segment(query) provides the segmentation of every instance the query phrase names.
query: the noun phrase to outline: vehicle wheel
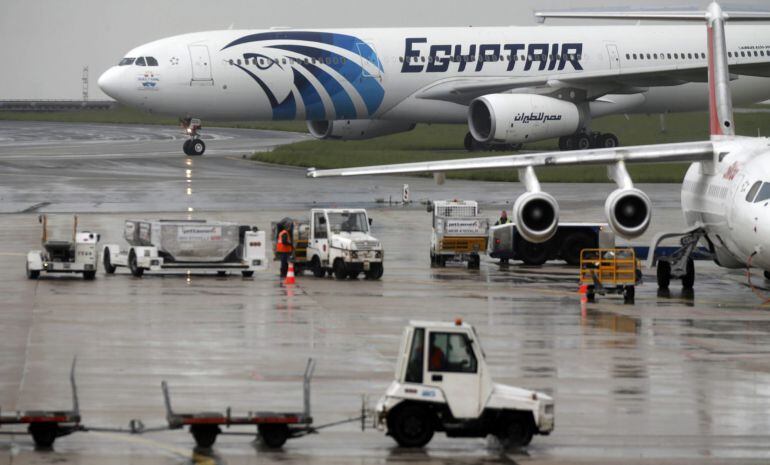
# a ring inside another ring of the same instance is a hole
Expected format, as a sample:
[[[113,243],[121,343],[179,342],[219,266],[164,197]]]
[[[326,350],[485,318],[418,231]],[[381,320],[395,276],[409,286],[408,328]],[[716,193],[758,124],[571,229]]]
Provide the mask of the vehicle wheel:
[[[242,271],[242,276],[245,278],[249,278],[253,277],[254,273],[254,271],[252,270],[248,270],[246,271]]]
[[[226,273],[228,272],[219,270],[218,272],[217,270],[217,276],[220,277],[224,277],[228,274]]]
[[[688,258],[686,265],[686,274],[682,277],[682,281],[683,289],[688,290],[692,289],[694,285],[695,275],[694,265],[694,261],[692,258]]]
[[[313,273],[313,274],[316,278],[320,278],[324,277],[325,273],[325,269],[321,266],[320,261],[318,257],[314,257],[312,261],[312,265],[311,265]]]
[[[263,442],[270,448],[279,448],[284,445],[289,436],[289,430],[286,425],[276,424],[266,424],[258,426],[258,433]]]
[[[342,259],[337,259],[334,263],[333,268],[333,272],[336,279],[341,280],[345,279],[347,276],[347,271],[345,263]]]
[[[560,253],[561,258],[565,260],[569,266],[579,266],[581,253],[583,249],[594,247],[594,242],[591,237],[584,233],[576,233],[571,235],[570,235],[565,239],[562,247]]]
[[[137,262],[137,258],[134,250],[132,249],[129,254],[128,265],[129,263],[129,268],[131,272],[134,277],[142,277],[143,273],[144,273],[144,269],[138,266]]]
[[[357,271],[349,271],[347,274],[348,279],[354,279],[352,280],[358,279],[359,273],[361,272]]]
[[[472,255],[468,262],[468,269],[479,269],[480,267],[480,256],[478,255]]]
[[[49,423],[34,423],[29,425],[28,430],[29,433],[32,437],[35,444],[38,448],[50,449],[53,445],[58,435],[58,425],[55,423]]]
[[[30,270],[29,267],[29,263],[27,263],[26,266],[26,274],[29,280],[36,280],[38,279],[40,275],[40,271],[38,270]]]
[[[83,272],[83,276],[84,280],[94,280],[96,276],[96,272],[95,270],[91,270],[89,271],[85,271]]]
[[[521,259],[526,265],[535,266],[539,266],[543,264],[547,261],[549,254],[549,248],[544,244],[537,244],[522,240],[519,243],[521,250]]]
[[[635,299],[635,286],[625,286],[623,292],[624,302],[627,303],[633,303]]]
[[[594,286],[588,286],[586,294],[586,298],[588,302],[592,303],[595,302],[595,290]]]
[[[575,150],[586,150],[591,148],[591,140],[589,136],[585,134],[580,134],[575,137]]]
[[[384,272],[383,263],[371,263],[369,270],[365,272],[366,279],[373,280],[377,280],[381,278]]]
[[[218,435],[221,431],[218,425],[190,425],[190,432],[193,436],[196,443],[197,447],[207,449],[212,447],[215,442]]]
[[[194,139],[191,144],[190,147],[191,154],[196,156],[200,156],[204,154],[205,150],[205,144],[202,140],[198,139]]]
[[[435,268],[437,264],[436,263],[436,257],[431,251],[430,253],[430,266],[431,268]]]
[[[608,133],[606,134],[602,134],[598,139],[598,148],[614,148],[619,146],[619,140],[614,134]]]
[[[472,152],[475,150],[474,139],[471,133],[469,132],[465,135],[464,142],[464,146],[467,151]]]
[[[406,405],[392,412],[388,417],[388,429],[389,433],[401,447],[418,448],[425,446],[432,439],[434,432],[434,419],[432,413],[426,408],[416,405]]]
[[[518,448],[527,446],[532,440],[534,432],[530,421],[525,417],[514,417],[504,426],[502,430],[497,433],[496,436],[502,447],[506,449],[513,448]]]
[[[764,271],[764,277],[766,280],[770,280],[770,271]]]
[[[574,150],[575,144],[574,136],[564,136],[559,138],[559,149],[562,151],[567,151]]]
[[[671,274],[671,266],[669,262],[664,260],[659,260],[657,266],[656,270],[658,287],[660,289],[668,289],[670,284]]]
[[[187,139],[183,144],[183,151],[186,155],[190,156],[193,155],[191,148],[192,143],[192,139]]]
[[[436,266],[442,268],[446,266],[446,256],[438,255],[436,257]]]
[[[109,248],[105,248],[103,252],[103,264],[106,274],[115,274],[116,268],[111,262],[111,254]]]

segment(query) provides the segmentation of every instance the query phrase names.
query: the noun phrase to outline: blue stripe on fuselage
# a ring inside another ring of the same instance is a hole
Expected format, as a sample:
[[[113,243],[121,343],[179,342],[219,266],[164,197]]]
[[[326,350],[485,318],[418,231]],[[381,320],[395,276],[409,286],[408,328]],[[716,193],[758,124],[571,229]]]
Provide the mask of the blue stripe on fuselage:
[[[334,105],[335,111],[335,119],[355,119],[357,114],[355,106],[347,92],[337,80],[319,67],[310,63],[300,62],[300,64],[313,74],[314,77],[319,80],[329,95]]]
[[[320,95],[310,82],[299,72],[295,69],[292,69],[294,76],[294,82],[299,92],[305,107],[307,120],[325,120],[326,118],[325,108]]]

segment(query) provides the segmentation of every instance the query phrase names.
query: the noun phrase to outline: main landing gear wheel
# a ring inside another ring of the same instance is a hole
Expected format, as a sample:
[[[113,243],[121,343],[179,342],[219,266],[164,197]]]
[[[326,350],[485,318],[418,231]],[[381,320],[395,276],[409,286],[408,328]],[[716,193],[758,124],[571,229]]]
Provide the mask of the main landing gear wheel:
[[[619,146],[619,140],[616,135],[609,133],[602,133],[595,132],[591,133],[581,133],[568,136],[559,137],[559,149],[563,151],[580,150],[584,150],[592,148],[613,148]]]
[[[694,285],[695,277],[694,262],[692,258],[688,258],[686,265],[686,274],[681,278],[684,291],[685,290],[692,290]]]
[[[183,150],[186,155],[191,156],[200,156],[204,153],[206,148],[205,144],[202,140],[198,139],[188,139],[183,145]]]

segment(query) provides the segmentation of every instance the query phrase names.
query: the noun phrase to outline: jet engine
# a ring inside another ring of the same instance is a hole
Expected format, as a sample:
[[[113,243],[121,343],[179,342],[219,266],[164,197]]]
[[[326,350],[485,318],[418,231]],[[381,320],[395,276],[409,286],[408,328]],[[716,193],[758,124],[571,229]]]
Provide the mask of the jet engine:
[[[471,134],[478,142],[493,143],[524,143],[574,134],[584,123],[586,119],[582,111],[573,103],[546,96],[530,94],[490,94],[471,101],[468,112],[468,123]]]
[[[363,140],[382,136],[411,131],[416,125],[415,123],[379,120],[325,120],[321,121],[308,121],[307,126],[310,133],[313,137],[323,140]]]
[[[537,192],[527,192],[518,197],[514,204],[512,213],[519,232],[523,238],[532,243],[541,243],[546,241],[553,237],[557,230],[559,219],[559,207],[554,197],[544,192],[539,191]]]
[[[605,214],[608,221],[614,232],[624,238],[631,239],[641,236],[647,229],[651,220],[651,211],[652,207],[649,197],[641,190],[634,188],[622,188],[614,191],[610,194],[605,203]]]

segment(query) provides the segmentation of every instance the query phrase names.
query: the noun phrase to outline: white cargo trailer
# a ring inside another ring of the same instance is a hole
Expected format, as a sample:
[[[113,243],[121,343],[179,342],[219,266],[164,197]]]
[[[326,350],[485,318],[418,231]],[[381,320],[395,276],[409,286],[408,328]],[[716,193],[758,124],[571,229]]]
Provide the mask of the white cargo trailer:
[[[52,273],[81,273],[85,280],[94,280],[96,273],[98,260],[97,253],[97,245],[100,235],[89,231],[78,231],[78,217],[74,216],[74,221],[71,240],[50,239],[48,229],[48,220],[46,215],[42,215],[38,218],[43,228],[42,241],[43,250],[35,250],[28,252],[26,263],[26,274],[29,279],[38,279],[41,272]]]
[[[103,247],[103,263],[107,274],[115,273],[117,267],[127,267],[135,277],[141,277],[145,271],[193,270],[210,270],[224,276],[228,271],[240,271],[244,277],[251,277],[255,271],[267,269],[265,232],[253,226],[234,223],[202,220],[125,220],[124,237],[129,245],[108,244]]]

